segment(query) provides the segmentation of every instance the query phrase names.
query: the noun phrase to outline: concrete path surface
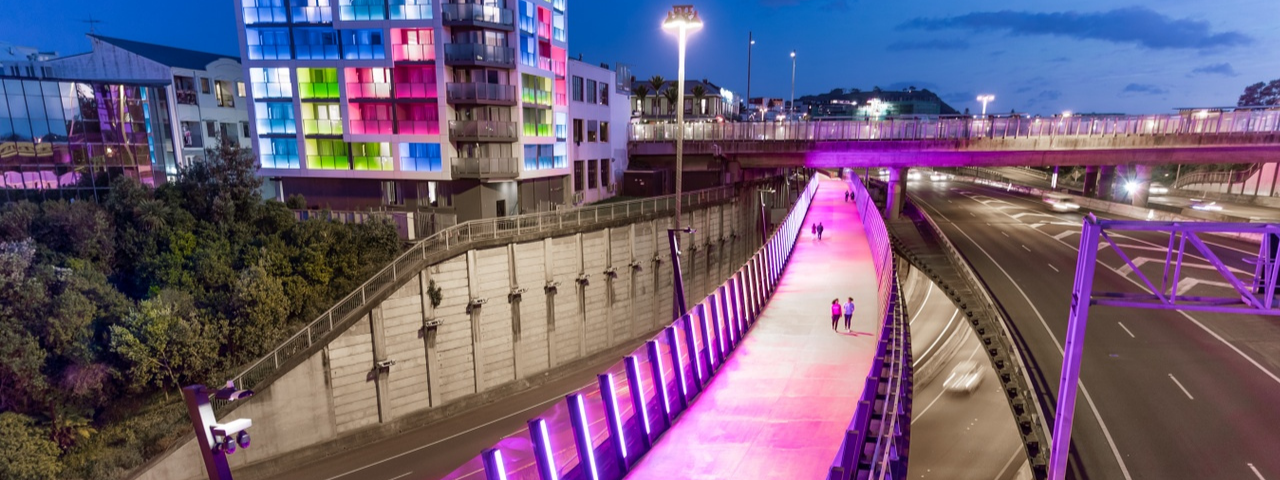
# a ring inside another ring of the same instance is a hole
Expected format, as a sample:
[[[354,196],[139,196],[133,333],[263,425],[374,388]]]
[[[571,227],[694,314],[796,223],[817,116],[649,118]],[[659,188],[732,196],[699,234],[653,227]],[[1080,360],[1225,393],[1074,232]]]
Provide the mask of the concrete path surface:
[[[627,477],[637,479],[814,479],[825,478],[856,408],[874,352],[877,320],[876,275],[867,242],[854,203],[842,200],[847,186],[838,179],[824,179],[809,211],[795,251],[776,292],[756,326],[706,390]],[[830,312],[831,300],[838,297],[842,303],[851,295],[857,304],[851,334],[841,324],[839,333],[831,331]],[[810,224],[821,222],[826,227],[821,242],[811,235]]]

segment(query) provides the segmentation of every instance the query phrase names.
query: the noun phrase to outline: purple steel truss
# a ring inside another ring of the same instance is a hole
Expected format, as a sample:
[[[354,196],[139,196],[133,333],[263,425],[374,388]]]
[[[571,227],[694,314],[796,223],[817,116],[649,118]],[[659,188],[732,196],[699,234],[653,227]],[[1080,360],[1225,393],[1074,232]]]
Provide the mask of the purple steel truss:
[[[1079,248],[1059,390],[1050,456],[1049,480],[1062,480],[1065,476],[1087,320],[1091,305],[1137,308],[1265,315],[1280,315],[1280,308],[1275,301],[1280,264],[1275,256],[1280,243],[1280,224],[1266,224],[1203,222],[1159,222],[1100,220],[1090,213],[1084,220]],[[1118,231],[1169,232],[1169,241],[1159,287],[1146,276],[1108,233]],[[1239,278],[1199,236],[1207,233],[1260,234],[1262,240],[1255,264],[1255,272],[1251,278]],[[1239,297],[1211,297],[1178,295],[1178,286],[1189,244],[1237,293]],[[1102,240],[1106,242],[1135,274],[1145,292],[1092,292],[1098,250]]]

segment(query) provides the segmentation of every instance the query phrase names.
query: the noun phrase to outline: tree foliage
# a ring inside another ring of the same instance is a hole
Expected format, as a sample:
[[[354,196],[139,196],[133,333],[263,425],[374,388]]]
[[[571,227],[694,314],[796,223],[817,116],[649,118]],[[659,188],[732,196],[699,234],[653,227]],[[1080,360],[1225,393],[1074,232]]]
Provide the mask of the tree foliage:
[[[54,460],[62,456],[63,471],[41,469],[41,453],[32,453],[29,463],[0,465],[0,478],[113,478],[172,441],[171,431],[143,432],[121,427],[144,417],[147,428],[156,428],[158,404],[177,401],[174,390],[188,383],[220,383],[229,371],[269,349],[284,335],[311,319],[398,254],[401,245],[394,226],[385,220],[356,225],[314,220],[298,221],[285,203],[262,200],[251,154],[226,144],[184,170],[179,179],[154,189],[127,178],[118,178],[102,203],[57,201],[0,203],[0,412],[9,416],[0,427],[0,440],[33,435],[52,443]]]
[[[1271,106],[1280,105],[1280,78],[1266,83],[1260,82],[1247,86],[1238,101],[1238,106]]]
[[[0,478],[8,480],[52,480],[57,478],[62,469],[58,461],[59,451],[57,444],[48,438],[44,430],[35,425],[35,421],[31,417],[11,412],[2,412],[0,416],[0,451],[4,452],[0,457]]]

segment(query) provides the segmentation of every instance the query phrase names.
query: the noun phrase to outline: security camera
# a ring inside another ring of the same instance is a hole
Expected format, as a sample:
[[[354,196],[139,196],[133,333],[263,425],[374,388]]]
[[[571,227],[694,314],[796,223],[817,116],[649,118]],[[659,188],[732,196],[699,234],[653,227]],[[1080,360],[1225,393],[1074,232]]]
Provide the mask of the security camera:
[[[386,360],[376,362],[376,366],[380,369],[389,369],[397,363],[394,359],[388,359]]]
[[[228,455],[234,454],[236,450],[237,445],[242,448],[248,448],[250,442],[250,438],[247,431],[252,425],[252,419],[238,419],[222,424],[214,424],[209,427],[214,440],[213,444],[213,448],[219,450]]]
[[[215,392],[215,398],[226,401],[233,401],[251,398],[254,394],[253,390],[241,389],[235,389],[233,381],[228,381],[226,387],[222,388]]]

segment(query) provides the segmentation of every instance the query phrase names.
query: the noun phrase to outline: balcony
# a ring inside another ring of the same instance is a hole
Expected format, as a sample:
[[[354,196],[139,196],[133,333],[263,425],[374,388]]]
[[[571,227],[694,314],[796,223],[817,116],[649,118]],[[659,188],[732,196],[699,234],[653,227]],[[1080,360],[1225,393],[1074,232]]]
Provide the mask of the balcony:
[[[513,179],[519,177],[518,161],[514,158],[452,158],[452,173],[455,178],[486,179]]]
[[[464,65],[487,66],[513,68],[515,64],[515,50],[507,47],[491,45],[464,43],[445,44],[445,53],[446,61],[453,65]]]
[[[507,105],[512,106],[517,103],[516,87],[511,85],[475,83],[449,83],[447,87],[447,97],[449,102],[453,104]]]
[[[474,120],[476,121],[449,121],[449,133],[452,141],[501,142],[516,142],[518,126],[516,122],[500,121]]]
[[[442,11],[442,21],[445,26],[466,26],[515,31],[514,15],[512,10],[493,6],[476,4],[445,3],[441,5]]]
[[[176,102],[179,104],[192,105],[199,105],[197,92],[194,90],[187,90],[179,89],[175,91]]]

